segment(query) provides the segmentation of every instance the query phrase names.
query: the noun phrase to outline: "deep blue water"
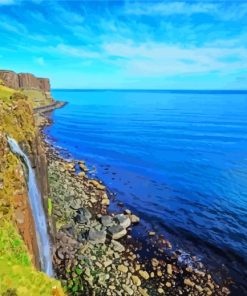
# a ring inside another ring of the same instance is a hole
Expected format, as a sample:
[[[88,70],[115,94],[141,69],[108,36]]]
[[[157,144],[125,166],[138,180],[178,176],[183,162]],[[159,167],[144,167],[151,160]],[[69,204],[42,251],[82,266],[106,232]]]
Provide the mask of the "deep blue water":
[[[123,201],[125,205],[139,215],[149,228],[165,234],[172,242],[174,246],[199,257],[214,271],[223,270],[237,281],[238,288],[247,276],[246,266],[247,262],[247,92],[203,92],[123,91],[70,91],[54,90],[53,95],[56,99],[70,102],[63,108],[53,112],[54,125],[47,129],[47,133],[54,139],[56,144],[66,149],[77,159],[83,159],[96,167],[98,176],[117,194],[117,199]]]

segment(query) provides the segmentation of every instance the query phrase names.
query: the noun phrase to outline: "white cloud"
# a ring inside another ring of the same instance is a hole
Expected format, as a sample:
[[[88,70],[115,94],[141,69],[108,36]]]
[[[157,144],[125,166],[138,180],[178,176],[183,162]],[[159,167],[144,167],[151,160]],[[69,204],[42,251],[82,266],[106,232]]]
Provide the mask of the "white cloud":
[[[123,59],[122,66],[129,75],[152,76],[158,76],[162,75],[166,76],[186,74],[207,73],[214,72],[229,73],[246,69],[247,65],[247,49],[243,48],[221,48],[205,47],[201,48],[197,47],[189,48],[184,48],[180,46],[173,46],[152,42],[136,45],[130,42],[128,43],[109,43],[104,45],[105,54],[109,57],[115,56]]]
[[[226,20],[234,19],[236,20],[246,16],[247,12],[247,2],[234,2],[234,1],[230,3],[226,1],[224,6],[224,1],[214,2],[207,1],[203,2],[203,1],[197,3],[195,2],[177,1],[173,2],[167,1],[163,2],[153,3],[151,2],[147,3],[127,4],[125,9],[125,13],[132,15],[161,15],[165,16],[178,15],[185,15],[189,16],[195,14],[200,14],[198,13],[213,15]]]
[[[0,27],[5,30],[9,32],[14,33],[21,35],[25,35],[27,34],[27,30],[25,26],[21,23],[13,19],[6,17],[0,15]]]
[[[53,48],[53,51],[59,52],[61,54],[66,54],[64,55],[80,58],[98,58],[100,57],[99,53],[95,52],[96,51],[91,51],[83,47],[77,47],[64,44],[60,44]]]

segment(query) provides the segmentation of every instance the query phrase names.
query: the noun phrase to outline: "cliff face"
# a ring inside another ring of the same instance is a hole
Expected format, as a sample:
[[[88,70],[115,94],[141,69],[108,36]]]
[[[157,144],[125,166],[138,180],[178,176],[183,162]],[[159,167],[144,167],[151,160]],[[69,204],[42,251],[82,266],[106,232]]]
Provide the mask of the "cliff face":
[[[28,155],[35,170],[36,177],[42,194],[44,204],[46,209],[48,191],[47,170],[46,159],[39,133],[36,127],[31,103],[29,98],[19,92],[14,94],[14,90],[8,89],[0,85],[0,276],[1,280],[0,291],[0,295],[5,294],[8,289],[14,290],[17,295],[64,295],[61,289],[60,283],[35,270],[33,266],[39,269],[40,265],[33,217],[29,202],[27,183],[27,170],[21,159],[12,153],[8,145],[7,136],[11,136],[18,142]],[[12,72],[5,77],[6,80],[16,77]],[[32,83],[28,78],[24,83]]]
[[[4,84],[8,87],[9,87],[13,89],[18,89],[20,87],[19,84],[19,79],[18,74],[12,71],[0,71],[0,79],[3,80]]]
[[[34,74],[26,73],[20,73],[18,74],[12,71],[6,70],[0,70],[0,78],[4,83],[6,86],[15,89],[21,89],[19,88],[28,89],[33,89],[42,91],[48,93],[50,92],[50,83],[49,79],[45,78],[38,78],[33,75]]]

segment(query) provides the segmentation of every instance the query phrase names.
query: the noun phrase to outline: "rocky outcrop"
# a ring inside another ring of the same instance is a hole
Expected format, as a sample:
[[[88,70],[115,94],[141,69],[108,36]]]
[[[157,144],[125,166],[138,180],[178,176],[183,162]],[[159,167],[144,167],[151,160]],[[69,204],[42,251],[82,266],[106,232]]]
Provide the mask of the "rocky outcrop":
[[[49,79],[45,78],[38,78],[33,75],[34,74],[26,73],[20,73],[18,74],[13,71],[5,70],[0,70],[0,79],[4,82],[5,86],[15,89],[21,89],[19,88],[28,89],[33,89],[42,91],[46,93],[50,93],[50,83]]]
[[[0,79],[4,82],[5,86],[10,87],[8,88],[18,89],[20,87],[19,84],[19,79],[18,74],[13,71],[10,71],[0,70]]]
[[[45,92],[50,92],[50,83],[49,79],[45,78],[38,78],[39,84],[39,88]]]

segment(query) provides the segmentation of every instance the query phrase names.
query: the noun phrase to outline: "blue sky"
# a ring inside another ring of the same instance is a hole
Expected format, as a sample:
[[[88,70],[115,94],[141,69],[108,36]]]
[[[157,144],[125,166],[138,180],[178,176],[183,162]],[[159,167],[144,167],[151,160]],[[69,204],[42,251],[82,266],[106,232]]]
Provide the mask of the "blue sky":
[[[50,77],[53,88],[129,88],[172,89],[247,89],[247,1],[146,1],[67,1],[31,0],[27,1],[17,0],[0,0],[0,68],[14,70],[18,72],[31,72],[38,76]]]

